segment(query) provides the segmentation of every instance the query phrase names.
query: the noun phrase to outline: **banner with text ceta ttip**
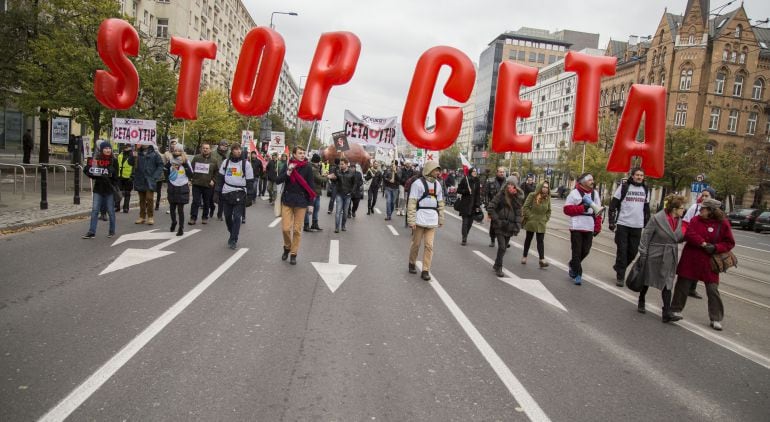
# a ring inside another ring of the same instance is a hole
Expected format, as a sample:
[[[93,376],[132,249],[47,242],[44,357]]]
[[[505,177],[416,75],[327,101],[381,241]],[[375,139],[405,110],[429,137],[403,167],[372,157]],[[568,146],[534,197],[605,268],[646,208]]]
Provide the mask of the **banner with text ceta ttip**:
[[[397,117],[380,118],[363,115],[360,118],[348,110],[345,110],[344,132],[349,142],[354,143],[388,149],[395,148],[396,137]]]
[[[112,138],[115,143],[121,143],[145,145],[153,145],[157,146],[157,141],[156,120],[129,119],[125,118],[112,118]]]

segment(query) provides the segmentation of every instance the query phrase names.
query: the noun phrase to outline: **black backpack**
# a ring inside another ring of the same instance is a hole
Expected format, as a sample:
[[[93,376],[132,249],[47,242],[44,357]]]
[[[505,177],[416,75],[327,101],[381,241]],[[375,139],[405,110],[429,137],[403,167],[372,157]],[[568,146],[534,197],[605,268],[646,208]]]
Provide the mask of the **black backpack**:
[[[430,209],[436,211],[438,214],[438,205],[434,207],[426,207],[420,206],[420,202],[424,199],[430,196],[435,197],[437,205],[438,203],[437,195],[435,192],[438,192],[436,185],[440,186],[437,181],[434,183],[434,193],[432,194],[429,192],[427,180],[421,176],[417,178],[422,182],[424,189],[422,196],[417,200],[416,210],[425,209]]]

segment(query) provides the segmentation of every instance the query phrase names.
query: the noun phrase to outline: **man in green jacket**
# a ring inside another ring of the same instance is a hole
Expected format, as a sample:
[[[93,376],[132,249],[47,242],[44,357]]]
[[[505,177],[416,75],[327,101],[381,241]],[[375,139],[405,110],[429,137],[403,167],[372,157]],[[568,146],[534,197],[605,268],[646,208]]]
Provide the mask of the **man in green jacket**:
[[[217,159],[212,156],[210,143],[203,143],[201,146],[201,153],[195,156],[191,162],[192,174],[191,180],[193,197],[190,215],[189,225],[195,225],[197,221],[199,207],[203,206],[202,224],[207,224],[209,216],[210,207],[214,190],[215,180],[219,167],[219,163]]]

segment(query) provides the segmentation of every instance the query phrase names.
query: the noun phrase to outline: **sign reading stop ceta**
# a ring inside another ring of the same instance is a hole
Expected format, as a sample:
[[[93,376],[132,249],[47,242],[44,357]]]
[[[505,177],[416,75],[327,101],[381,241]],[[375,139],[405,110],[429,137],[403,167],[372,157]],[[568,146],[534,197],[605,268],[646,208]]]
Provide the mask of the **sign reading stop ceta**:
[[[469,101],[476,78],[476,71],[470,58],[460,50],[445,46],[429,48],[418,60],[406,100],[402,117],[402,129],[407,140],[416,147],[437,151],[450,147],[459,135],[463,118],[461,106],[440,106],[435,111],[435,127],[430,132],[424,127],[440,69],[448,66],[450,74],[443,88],[444,95],[461,103]],[[662,177],[664,169],[666,92],[665,87],[633,84],[616,133],[607,168],[610,172],[627,172],[634,156],[642,158],[642,167],[647,175],[654,178]],[[233,106],[242,115],[255,116],[268,112],[276,90],[285,53],[285,44],[281,35],[271,28],[258,27],[249,31],[244,40],[233,79],[231,98]],[[127,56],[137,56],[140,40],[135,28],[122,19],[106,19],[100,26],[96,45],[101,58],[109,70],[97,70],[94,81],[94,93],[100,103],[111,109],[128,109],[136,102],[139,86],[138,72]],[[321,120],[330,89],[345,84],[352,79],[361,50],[360,38],[349,32],[331,32],[321,34],[310,68],[297,116],[304,120]],[[532,136],[517,133],[516,120],[530,115],[532,102],[519,99],[520,86],[532,86],[536,84],[538,69],[503,60],[498,71],[491,149],[496,152],[514,152],[527,153],[532,151]],[[577,73],[577,85],[573,141],[597,143],[598,139],[598,109],[601,77],[615,75],[617,58],[592,56],[569,51],[565,59],[565,70]],[[202,61],[215,59],[217,48],[215,42],[171,37],[170,53],[180,57],[181,63],[174,117],[196,120]],[[644,117],[645,142],[637,142],[635,138]]]

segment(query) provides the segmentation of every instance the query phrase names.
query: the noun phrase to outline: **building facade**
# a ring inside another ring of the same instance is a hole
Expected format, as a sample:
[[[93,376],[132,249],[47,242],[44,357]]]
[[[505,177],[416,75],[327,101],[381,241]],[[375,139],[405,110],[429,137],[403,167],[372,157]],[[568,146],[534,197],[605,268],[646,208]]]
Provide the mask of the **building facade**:
[[[448,101],[449,106],[461,107],[463,114],[463,120],[460,132],[456,140],[456,144],[459,150],[463,153],[466,158],[470,159],[472,152],[472,147],[473,129],[475,113],[475,86],[468,101],[464,103],[460,103],[450,98]],[[474,63],[474,67],[478,70],[478,66]]]

